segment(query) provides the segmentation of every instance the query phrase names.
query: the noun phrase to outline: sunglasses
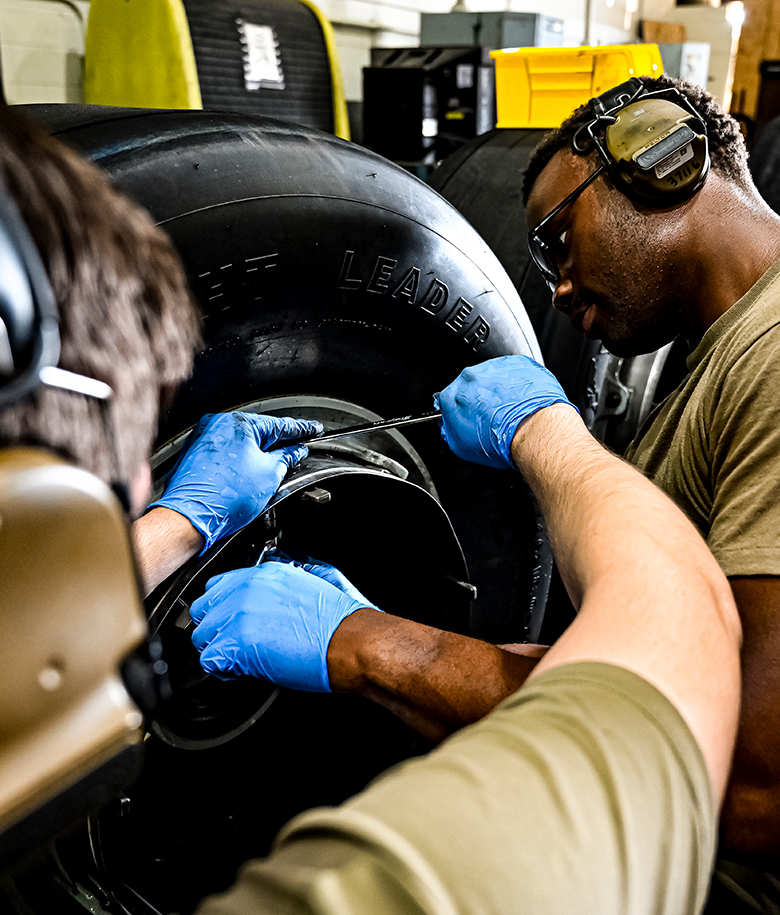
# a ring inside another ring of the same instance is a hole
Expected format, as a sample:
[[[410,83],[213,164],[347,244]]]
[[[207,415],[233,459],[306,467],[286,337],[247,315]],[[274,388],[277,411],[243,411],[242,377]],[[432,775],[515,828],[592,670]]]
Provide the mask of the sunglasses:
[[[528,233],[528,243],[531,257],[539,269],[547,285],[553,293],[560,280],[560,274],[555,249],[556,241],[550,242],[545,237],[545,230],[555,218],[566,208],[605,170],[606,166],[602,164],[570,194],[565,198],[533,228]]]

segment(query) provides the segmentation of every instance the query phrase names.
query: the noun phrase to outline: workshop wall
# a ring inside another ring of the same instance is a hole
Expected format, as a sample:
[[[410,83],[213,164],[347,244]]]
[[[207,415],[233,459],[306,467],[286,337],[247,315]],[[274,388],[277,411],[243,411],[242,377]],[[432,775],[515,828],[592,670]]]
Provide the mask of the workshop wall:
[[[346,95],[349,102],[362,99],[362,68],[369,65],[370,47],[413,47],[419,44],[420,12],[445,13],[452,9],[455,0],[334,0],[319,0],[320,7],[333,24],[344,74]],[[622,43],[636,40],[639,0],[524,0],[466,0],[466,7],[472,12],[499,11],[542,13],[564,20],[563,44],[571,46],[587,43],[600,44]],[[642,14],[647,18],[663,18],[663,14],[673,6],[673,0],[644,0]],[[586,25],[586,10],[589,10],[589,23]]]
[[[85,0],[0,0],[0,61],[7,100],[14,103],[63,102],[77,102],[82,100],[82,76],[84,40],[89,3]]]
[[[0,0],[0,58],[7,97],[13,103],[80,101],[82,97],[82,71],[84,40],[89,4],[88,0]],[[421,12],[445,13],[452,8],[454,0],[320,0],[319,6],[333,24],[348,101],[362,100],[362,68],[369,65],[371,47],[412,47],[418,44]],[[533,0],[467,0],[468,9],[475,11],[501,10],[544,13],[564,20],[564,41],[565,45],[614,43],[635,40],[639,0]],[[670,8],[672,0],[644,0],[643,15],[650,18],[650,8]],[[586,26],[586,8],[591,12]],[[662,18],[654,9],[651,16]]]
[[[11,103],[78,102],[83,99],[82,80],[83,55],[89,0],[0,0],[0,59],[6,96]],[[708,41],[710,32],[729,34],[722,10],[699,6],[675,7],[674,0],[464,0],[469,11],[539,12],[564,20],[564,45],[621,43],[636,40],[639,15],[644,19],[673,21],[681,16],[688,31],[688,40]],[[419,43],[420,12],[447,13],[455,0],[319,0],[320,8],[333,24],[348,102],[362,101],[362,69],[369,65],[371,47],[413,47]],[[720,89],[725,83],[729,60],[728,40],[724,37],[723,48],[713,46],[712,73],[718,71],[710,88],[722,100]],[[780,0],[750,0],[770,6],[780,4]]]
[[[780,0],[745,0],[745,20],[742,30],[734,80],[734,102],[732,110],[752,117],[756,117],[762,81],[761,64],[763,60],[775,61],[780,60]]]

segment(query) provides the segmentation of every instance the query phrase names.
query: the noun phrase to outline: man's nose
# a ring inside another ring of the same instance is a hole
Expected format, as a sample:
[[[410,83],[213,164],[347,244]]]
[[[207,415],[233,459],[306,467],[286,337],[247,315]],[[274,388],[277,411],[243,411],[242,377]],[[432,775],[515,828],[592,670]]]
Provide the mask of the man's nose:
[[[568,279],[559,279],[555,285],[553,292],[553,304],[556,309],[563,312],[567,312],[571,302],[572,296],[572,282]]]

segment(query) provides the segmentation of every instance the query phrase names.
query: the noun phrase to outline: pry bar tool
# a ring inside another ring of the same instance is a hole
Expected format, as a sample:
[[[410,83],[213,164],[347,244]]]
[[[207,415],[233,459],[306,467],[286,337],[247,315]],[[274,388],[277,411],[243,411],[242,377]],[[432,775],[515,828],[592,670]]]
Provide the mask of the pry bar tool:
[[[275,450],[282,447],[299,444],[317,444],[353,435],[385,430],[441,418],[441,412],[435,410],[417,415],[410,415],[372,422],[336,430],[332,432],[326,432],[303,439],[279,441],[269,446],[266,450]]]

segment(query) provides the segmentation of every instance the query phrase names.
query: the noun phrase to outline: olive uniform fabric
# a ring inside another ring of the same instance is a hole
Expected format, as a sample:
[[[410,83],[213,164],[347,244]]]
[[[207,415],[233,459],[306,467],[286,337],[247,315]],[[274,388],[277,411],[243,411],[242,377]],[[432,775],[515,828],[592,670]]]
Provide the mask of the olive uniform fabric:
[[[650,417],[626,451],[626,458],[657,483],[695,523],[727,576],[780,575],[780,260],[737,302],[711,326],[686,362],[690,374]],[[780,875],[720,860],[716,873],[717,879],[709,911],[756,911],[780,915]]]
[[[309,811],[292,821],[281,834],[271,858],[246,864],[232,890],[202,902],[197,915],[357,915],[464,915],[492,913],[627,915],[699,912],[705,898],[714,854],[716,813],[706,766],[696,741],[674,706],[651,684],[627,669],[599,662],[577,662],[552,669],[532,679],[482,721],[458,732],[427,757],[407,762],[385,774],[360,795],[338,808]]]
[[[689,375],[650,417],[626,451],[626,458],[659,485],[697,526],[727,576],[780,575],[780,358],[780,260],[739,300],[711,326],[688,359]]]

